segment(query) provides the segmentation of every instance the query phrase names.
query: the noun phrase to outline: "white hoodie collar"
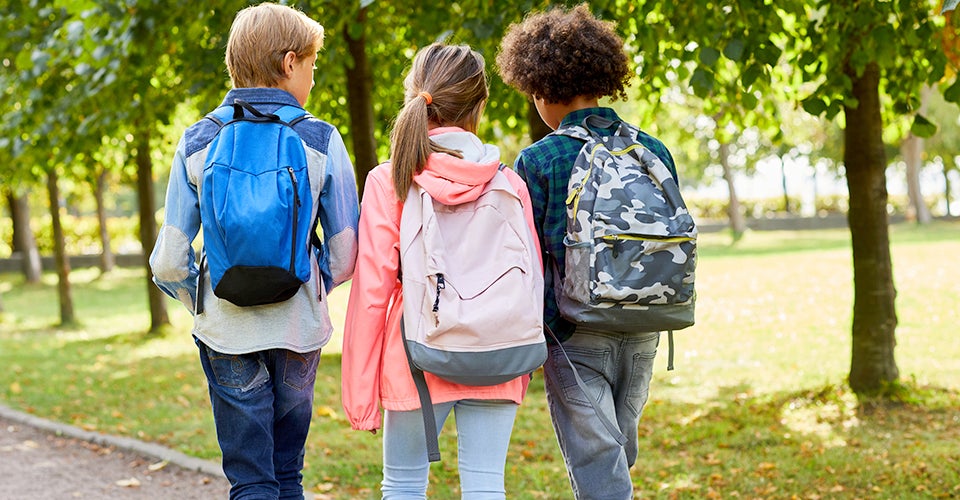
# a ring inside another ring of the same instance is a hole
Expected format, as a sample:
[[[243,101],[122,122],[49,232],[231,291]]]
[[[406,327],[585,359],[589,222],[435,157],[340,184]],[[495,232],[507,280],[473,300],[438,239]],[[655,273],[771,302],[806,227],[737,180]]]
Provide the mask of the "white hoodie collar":
[[[500,160],[500,151],[495,145],[485,144],[475,134],[459,129],[449,129],[452,131],[443,131],[435,135],[431,135],[430,139],[438,145],[448,149],[460,151],[464,156],[463,160],[479,163],[487,163]]]

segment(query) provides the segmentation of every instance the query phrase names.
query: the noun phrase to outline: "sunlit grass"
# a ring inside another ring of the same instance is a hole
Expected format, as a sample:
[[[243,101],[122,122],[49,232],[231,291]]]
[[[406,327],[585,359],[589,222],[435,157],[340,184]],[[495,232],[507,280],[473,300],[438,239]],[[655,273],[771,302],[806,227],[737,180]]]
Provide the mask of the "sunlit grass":
[[[750,232],[734,246],[725,233],[703,234],[700,242],[697,325],[676,333],[676,371],[666,371],[666,342],[662,342],[648,404],[640,426],[640,455],[633,474],[639,498],[928,498],[960,496],[960,345],[956,327],[960,322],[960,267],[953,262],[960,253],[960,224],[939,223],[924,229],[904,224],[891,228],[898,318],[896,359],[908,392],[905,404],[862,414],[844,383],[849,369],[853,277],[848,231]],[[118,270],[102,277],[94,270],[77,270],[71,275],[79,325],[59,328],[55,275],[46,274],[41,285],[24,285],[19,275],[0,275],[4,312],[0,325],[0,400],[13,407],[91,430],[141,438],[214,460],[219,457],[204,379],[190,334],[191,316],[178,302],[168,301],[172,327],[160,335],[147,335],[146,290],[141,270]],[[307,450],[305,485],[321,499],[379,498],[381,436],[350,430],[340,406],[339,340],[348,288],[335,290],[328,300],[338,333],[324,351],[318,375],[314,418]],[[517,419],[507,465],[508,497],[523,499],[559,499],[572,497],[546,409],[541,376],[537,374]],[[444,461],[432,467],[431,498],[457,498],[455,427],[450,420],[441,441]]]

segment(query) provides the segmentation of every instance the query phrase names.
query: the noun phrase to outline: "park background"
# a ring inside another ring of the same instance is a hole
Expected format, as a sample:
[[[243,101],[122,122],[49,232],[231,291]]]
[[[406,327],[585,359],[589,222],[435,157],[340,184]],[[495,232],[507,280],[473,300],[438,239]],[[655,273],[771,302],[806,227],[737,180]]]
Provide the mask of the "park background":
[[[960,343],[956,339],[960,238],[958,190],[958,43],[954,1],[822,2],[818,1],[670,2],[612,0],[588,2],[593,13],[616,23],[636,70],[628,101],[604,102],[666,143],[677,160],[684,194],[701,227],[698,324],[678,335],[678,370],[657,369],[641,430],[641,458],[634,475],[640,497],[860,498],[953,497],[960,495],[960,456],[955,445],[960,417]],[[4,30],[0,77],[0,177],[6,202],[0,228],[0,329],[0,400],[14,407],[85,428],[158,442],[204,458],[217,458],[205,389],[189,337],[190,315],[150,284],[144,260],[154,241],[172,152],[183,129],[217,104],[228,84],[222,51],[233,14],[247,2],[213,1],[198,5],[129,0],[0,2]],[[527,13],[562,2],[469,0],[432,8],[415,1],[292,1],[328,30],[307,110],[339,127],[355,160],[358,181],[387,154],[389,126],[402,101],[402,78],[418,48],[437,40],[472,45],[486,57],[492,93],[479,135],[500,146],[508,164],[523,147],[547,132],[527,99],[499,81],[493,59],[504,28]],[[308,447],[307,487],[321,498],[376,496],[380,439],[350,432],[339,407],[339,344],[334,339],[321,363],[315,424]],[[565,498],[570,495],[537,381],[518,420],[508,467],[508,493],[517,498]],[[455,457],[435,467],[431,492],[444,499],[456,491]],[[339,330],[347,289],[331,296]]]

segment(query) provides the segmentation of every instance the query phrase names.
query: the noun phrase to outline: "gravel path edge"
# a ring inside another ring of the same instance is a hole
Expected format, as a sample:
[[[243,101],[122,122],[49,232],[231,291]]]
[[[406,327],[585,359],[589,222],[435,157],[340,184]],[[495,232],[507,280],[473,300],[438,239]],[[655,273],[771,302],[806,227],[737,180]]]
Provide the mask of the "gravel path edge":
[[[127,437],[111,435],[84,430],[74,426],[41,418],[9,407],[0,402],[0,416],[23,425],[29,426],[62,436],[78,439],[99,445],[113,447],[171,463],[187,470],[199,472],[217,477],[225,477],[220,464],[216,462],[189,456],[180,452],[155,443],[146,442]]]

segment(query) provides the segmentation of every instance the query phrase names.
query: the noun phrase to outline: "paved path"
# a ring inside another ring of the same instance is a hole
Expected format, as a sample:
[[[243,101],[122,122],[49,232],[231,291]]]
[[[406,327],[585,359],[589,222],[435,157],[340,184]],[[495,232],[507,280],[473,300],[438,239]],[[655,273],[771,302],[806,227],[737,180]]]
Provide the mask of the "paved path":
[[[229,485],[216,463],[197,459],[160,446],[131,439],[104,435],[41,419],[0,405],[0,500],[39,499],[163,499],[182,500],[227,498]]]

